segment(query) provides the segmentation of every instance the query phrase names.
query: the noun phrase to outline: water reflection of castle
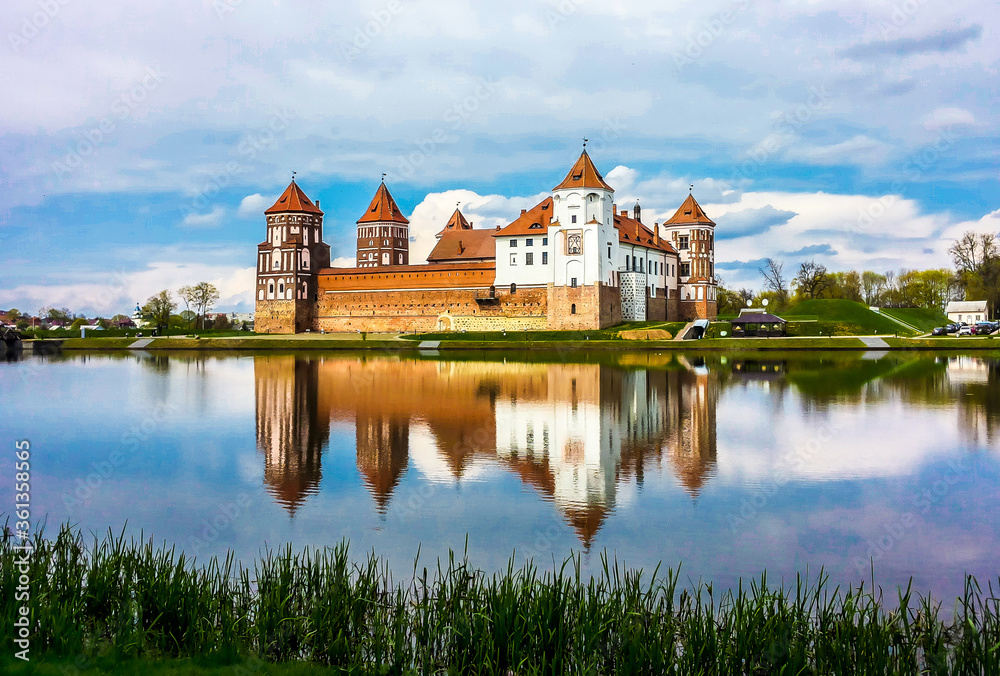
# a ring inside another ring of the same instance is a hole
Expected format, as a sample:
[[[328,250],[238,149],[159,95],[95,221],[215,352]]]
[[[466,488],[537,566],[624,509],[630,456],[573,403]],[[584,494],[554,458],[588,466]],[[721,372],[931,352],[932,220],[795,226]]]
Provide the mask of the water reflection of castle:
[[[716,458],[716,374],[695,366],[667,371],[627,370],[593,364],[555,365],[347,359],[315,360],[290,356],[255,357],[257,441],[265,461],[265,484],[276,500],[292,513],[320,486],[321,452],[328,439],[331,421],[355,422],[358,471],[381,512],[387,509],[392,495],[417,448],[411,448],[411,436],[418,431],[428,433],[434,450],[446,472],[459,480],[475,460],[498,461],[553,502],[588,545],[615,504],[617,488],[624,481],[642,482],[646,468],[668,462],[684,489],[695,497],[713,470]]]

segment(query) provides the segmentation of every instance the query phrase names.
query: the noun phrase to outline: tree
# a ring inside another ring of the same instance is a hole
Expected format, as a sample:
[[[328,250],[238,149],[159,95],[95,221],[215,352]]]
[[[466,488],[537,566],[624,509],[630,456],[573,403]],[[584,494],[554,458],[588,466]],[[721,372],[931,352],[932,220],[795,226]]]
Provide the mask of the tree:
[[[225,330],[231,328],[231,323],[227,315],[219,313],[215,318],[213,322],[213,328],[218,329]]]
[[[886,284],[886,277],[873,271],[864,271],[861,275],[861,291],[864,302],[870,306],[877,306],[881,305]]]
[[[799,271],[794,280],[795,285],[798,293],[809,299],[817,298],[830,284],[826,267],[813,261],[810,261],[801,263]]]
[[[156,328],[165,328],[169,326],[170,315],[177,305],[173,300],[168,290],[163,290],[158,294],[150,297],[142,309],[143,314],[156,324]]]
[[[194,295],[193,293],[192,301],[202,317],[202,328],[204,328],[204,316],[207,311],[213,307],[220,297],[219,293],[216,287],[210,283],[206,282],[202,282],[193,287]]]
[[[784,306],[787,296],[786,282],[783,276],[783,264],[771,258],[767,258],[764,264],[759,270],[765,280],[765,288],[774,293],[781,306]]]
[[[185,311],[181,313],[181,317],[190,316],[192,324],[197,317],[197,313],[191,313],[190,308],[193,303],[197,308],[196,301],[197,293],[195,286],[186,285],[178,288],[178,294],[185,304]]]
[[[22,316],[20,311],[16,308],[12,308],[6,312],[9,322],[16,324],[19,318]]]
[[[978,272],[986,262],[997,257],[998,251],[995,234],[986,233],[977,233],[973,231],[967,231],[953,245],[949,250],[958,272]]]

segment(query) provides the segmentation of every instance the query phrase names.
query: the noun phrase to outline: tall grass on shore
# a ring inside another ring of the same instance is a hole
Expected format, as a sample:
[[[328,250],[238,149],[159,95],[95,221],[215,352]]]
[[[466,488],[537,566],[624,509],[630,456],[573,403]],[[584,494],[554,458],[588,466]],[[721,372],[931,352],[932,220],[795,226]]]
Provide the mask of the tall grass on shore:
[[[395,582],[385,562],[373,555],[361,563],[352,562],[346,543],[332,549],[268,551],[250,567],[235,562],[232,555],[199,565],[174,548],[112,534],[91,541],[65,525],[54,540],[36,535],[28,569],[32,659],[72,656],[127,658],[199,657],[238,661],[254,655],[275,662],[304,660],[367,672],[395,673],[548,674],[575,673],[626,674],[908,674],[925,673],[1000,674],[1000,610],[992,582],[984,589],[970,576],[950,622],[939,619],[939,605],[901,589],[891,610],[871,588],[831,589],[822,574],[814,583],[799,578],[790,588],[771,585],[765,577],[721,594],[709,584],[681,590],[675,570],[650,574],[628,569],[606,556],[597,576],[582,576],[578,559],[569,559],[555,572],[542,572],[531,563],[488,575],[453,555],[430,570],[415,565],[410,580]],[[19,572],[14,540],[6,535],[0,548],[2,603],[0,641],[12,646]]]

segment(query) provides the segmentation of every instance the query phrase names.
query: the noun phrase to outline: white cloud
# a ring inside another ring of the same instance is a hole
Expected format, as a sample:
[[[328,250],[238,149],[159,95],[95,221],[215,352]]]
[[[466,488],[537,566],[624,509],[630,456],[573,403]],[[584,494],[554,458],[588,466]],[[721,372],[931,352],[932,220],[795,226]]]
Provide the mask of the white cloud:
[[[962,126],[973,125],[976,123],[975,116],[969,111],[963,108],[952,107],[936,109],[923,119],[923,126],[929,130],[934,131],[955,126]]]
[[[264,196],[259,193],[254,193],[243,198],[240,203],[237,213],[243,217],[259,217],[276,200]]]
[[[216,206],[208,213],[202,214],[191,212],[184,217],[182,224],[184,227],[197,228],[212,228],[220,226],[225,213],[225,208],[220,206]]]
[[[76,283],[58,284],[21,285],[8,289],[0,289],[0,306],[16,306],[32,312],[44,306],[67,307],[73,311],[92,315],[111,316],[118,313],[130,314],[136,303],[143,303],[146,299],[164,289],[170,290],[176,297],[176,289],[182,286],[207,281],[215,285],[221,294],[217,309],[224,310],[235,308],[250,310],[254,305],[255,268],[227,266],[169,261],[153,261],[144,270],[124,274],[115,272],[80,274]]]
[[[890,145],[864,135],[857,135],[849,139],[831,145],[817,146],[800,145],[790,146],[784,153],[785,159],[798,160],[813,164],[827,165],[846,164],[877,164],[885,160],[891,150]]]

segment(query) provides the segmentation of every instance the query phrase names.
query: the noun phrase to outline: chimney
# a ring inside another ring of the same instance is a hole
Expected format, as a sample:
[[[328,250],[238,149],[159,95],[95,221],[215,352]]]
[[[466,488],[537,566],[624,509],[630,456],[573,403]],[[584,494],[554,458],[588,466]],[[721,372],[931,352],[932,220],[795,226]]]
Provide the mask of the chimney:
[[[320,201],[318,198],[316,201],[316,206],[318,210],[320,207]]]
[[[634,219],[637,221],[641,222],[641,209],[639,204],[638,201],[635,205],[634,210]]]
[[[469,228],[472,229],[473,229],[474,225],[474,223],[473,221],[469,221]]]
[[[660,245],[661,239],[660,241],[659,226],[658,222],[654,224],[654,240],[657,245]]]
[[[464,253],[465,249],[465,248],[461,239],[458,243],[459,252],[460,254]]]
[[[523,215],[527,213],[526,212],[527,210],[522,208],[520,212],[522,216]]]

